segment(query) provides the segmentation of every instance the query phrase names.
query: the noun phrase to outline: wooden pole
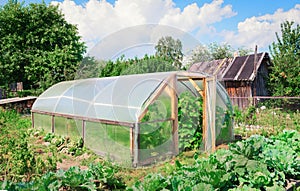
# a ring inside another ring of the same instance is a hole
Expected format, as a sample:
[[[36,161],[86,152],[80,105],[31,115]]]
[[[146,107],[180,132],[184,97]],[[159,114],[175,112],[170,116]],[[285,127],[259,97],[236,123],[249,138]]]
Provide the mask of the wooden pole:
[[[35,123],[34,118],[34,113],[32,111],[31,116],[32,124],[32,128],[35,128],[34,121]]]
[[[86,123],[85,125],[86,121],[84,120],[82,120],[82,137],[84,144],[85,142],[85,127]]]
[[[189,78],[190,83],[191,83],[201,96],[203,97],[203,92],[197,84],[192,78]]]
[[[211,130],[212,144],[212,151],[213,153],[216,149],[216,138],[215,131],[216,133],[215,119],[216,111],[215,113],[216,107],[216,80],[215,75],[212,80],[213,84],[212,87],[208,87],[211,88],[212,88],[212,94],[214,94],[210,96],[210,99],[212,99],[211,104],[212,102],[211,107],[211,114],[210,112],[211,118],[211,128],[210,126]]]
[[[31,112],[42,114],[45,115],[57,116],[59,117],[70,118],[79,120],[83,120],[93,122],[99,122],[104,124],[119,125],[124,126],[131,127],[135,124],[134,123],[126,122],[113,121],[109,120],[93,118],[86,117],[75,115],[67,114],[63,114],[50,112],[35,110]]]
[[[132,158],[133,158],[134,152],[134,133],[133,128],[130,128],[130,153]]]
[[[55,131],[55,117],[56,116],[52,115],[52,123],[51,121],[52,128],[51,126],[52,130],[52,133],[56,132]]]
[[[206,79],[207,78],[203,79],[203,91],[204,89],[203,94],[203,127],[202,132],[203,130],[202,135],[202,142],[204,143],[204,147],[206,151],[207,149],[207,145],[206,141],[207,137],[207,111],[206,113],[207,107],[207,96],[206,98],[207,94],[206,83]]]
[[[172,109],[171,118],[173,119],[172,128],[173,141],[174,151],[173,149],[174,155],[179,155],[179,148],[178,131],[178,99],[176,93],[177,93],[176,89],[177,81],[177,77],[175,74],[174,76],[171,80],[169,88],[170,88],[171,104],[171,111]]]
[[[252,96],[250,97],[256,96],[256,92],[257,82],[256,84],[257,80],[257,44],[255,47],[254,62],[254,68],[253,70],[254,76],[253,80],[254,78],[253,83],[254,83],[253,86],[253,91],[252,93],[254,94],[249,94]],[[251,104],[254,105],[254,102]]]
[[[133,165],[133,167],[137,167],[139,159],[139,124],[137,121],[134,126],[134,140],[133,144],[134,144],[133,146],[134,150]]]

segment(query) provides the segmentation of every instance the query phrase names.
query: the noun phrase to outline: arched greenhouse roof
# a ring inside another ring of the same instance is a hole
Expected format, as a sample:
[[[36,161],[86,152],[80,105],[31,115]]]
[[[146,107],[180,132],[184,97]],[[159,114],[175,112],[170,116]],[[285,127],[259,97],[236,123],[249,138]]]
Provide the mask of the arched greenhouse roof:
[[[190,77],[202,79],[209,77],[209,74],[188,72],[181,71],[179,72],[169,72],[153,73],[101,78],[94,78],[77,80],[61,82],[49,88],[37,98],[32,108],[32,112],[52,114],[59,114],[84,118],[93,119],[122,122],[131,124],[137,122],[139,117],[143,111],[143,106],[158,89],[165,84],[169,83],[169,79],[173,77],[180,78],[190,78]]]

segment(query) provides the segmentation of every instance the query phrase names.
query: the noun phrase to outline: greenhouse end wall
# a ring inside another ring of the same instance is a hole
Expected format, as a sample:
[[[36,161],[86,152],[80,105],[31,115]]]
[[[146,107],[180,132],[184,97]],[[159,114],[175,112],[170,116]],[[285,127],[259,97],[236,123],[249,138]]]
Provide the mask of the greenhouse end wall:
[[[63,82],[55,85],[44,92],[33,105],[32,114],[33,126],[37,128],[43,128],[46,132],[50,132],[75,139],[82,138],[86,147],[98,154],[113,160],[125,166],[141,166],[157,162],[175,155],[184,150],[183,146],[198,129],[183,122],[178,122],[178,110],[181,118],[189,119],[190,111],[185,117],[177,104],[194,105],[195,101],[185,104],[184,100],[188,99],[201,100],[201,109],[203,120],[197,122],[202,129],[202,149],[213,152],[216,143],[229,141],[233,138],[232,126],[230,126],[230,117],[231,107],[229,98],[225,90],[216,82],[214,78],[206,74],[183,72],[166,72],[149,74],[79,80]],[[196,113],[201,111],[194,106]]]

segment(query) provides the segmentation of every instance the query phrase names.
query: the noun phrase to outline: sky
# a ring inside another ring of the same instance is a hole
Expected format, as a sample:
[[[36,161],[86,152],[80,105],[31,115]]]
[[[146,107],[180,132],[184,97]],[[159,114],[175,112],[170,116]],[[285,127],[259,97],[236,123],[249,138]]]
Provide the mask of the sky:
[[[142,46],[147,47],[155,42],[153,36],[157,34],[164,35],[170,35],[182,32],[190,37],[183,39],[183,46],[197,42],[198,44],[207,45],[214,42],[219,43],[227,43],[235,48],[242,47],[252,49],[257,45],[259,51],[268,51],[268,46],[276,40],[275,32],[280,32],[280,24],[286,20],[293,21],[300,25],[300,0],[200,0],[196,1],[188,0],[94,0],[58,0],[54,1],[50,0],[43,0],[48,4],[58,5],[68,22],[77,25],[79,33],[83,41],[88,45],[88,51],[93,52],[97,46],[103,47],[96,50],[97,53],[117,44],[123,44],[123,47],[109,48],[113,51],[120,52]],[[42,2],[39,0],[26,0],[25,4]],[[0,5],[5,3],[5,0],[0,0]],[[152,25],[158,26],[159,30],[155,29]],[[181,40],[180,35],[175,37]],[[125,43],[129,38],[131,42]],[[106,42],[105,47],[102,42]],[[111,53],[107,53],[112,58]],[[135,40],[139,38],[144,40]]]

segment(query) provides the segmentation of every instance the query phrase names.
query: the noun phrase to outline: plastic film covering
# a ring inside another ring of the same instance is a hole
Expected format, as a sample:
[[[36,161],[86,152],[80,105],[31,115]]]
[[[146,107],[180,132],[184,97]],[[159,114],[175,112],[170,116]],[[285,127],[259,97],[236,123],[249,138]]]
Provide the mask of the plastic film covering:
[[[233,118],[232,120],[233,114],[233,110],[230,99],[226,91],[223,86],[219,83],[217,83],[216,93],[216,117],[215,121],[216,140],[216,144],[220,144],[226,142],[228,142],[234,140],[234,136],[232,128],[233,126]]]
[[[33,111],[40,111],[59,114],[64,114],[73,116],[77,116],[114,121],[135,123],[138,119],[139,113],[143,104],[159,85],[164,81],[166,77],[170,76],[170,72],[165,73],[157,73],[142,75],[132,75],[115,77],[101,78],[96,78],[63,82],[56,84],[44,92],[35,102],[32,108]]]
[[[55,125],[54,133],[55,133],[62,136],[69,137],[75,140],[82,137],[82,131],[83,133],[82,126],[82,121],[80,120],[71,119],[62,117],[56,117],[58,116],[54,117]]]
[[[84,141],[85,145],[96,153],[107,158],[118,162],[125,166],[131,166],[132,161],[130,149],[130,128],[128,127],[113,125],[91,122],[86,122],[85,131],[85,137]]]
[[[206,117],[205,118],[207,126],[206,124],[205,145],[204,143],[206,152],[207,151],[210,151],[215,149],[215,144],[216,136],[215,138],[216,133],[215,128],[215,119],[216,93],[216,83],[215,78],[207,78],[206,81],[206,93],[205,91],[206,97],[206,104],[205,113]]]
[[[139,124],[140,131],[139,140],[139,144],[138,163],[139,165],[143,165],[152,164],[156,162],[174,155],[173,152],[174,148],[173,150],[172,127],[172,122],[170,119],[169,121],[159,122],[144,124]]]
[[[35,113],[32,114],[34,118],[34,127],[38,128],[39,129],[44,129],[45,132],[52,132],[52,117],[51,115],[47,115]]]
[[[167,157],[171,156],[174,149],[174,146],[172,132],[172,127],[173,121],[171,118],[171,101],[170,96],[165,89],[153,102],[153,103],[149,105],[148,109],[146,114],[138,125],[139,131],[138,156],[138,165],[144,165],[153,163]]]
[[[183,80],[177,82],[178,92],[178,118],[179,124],[178,122],[179,145],[179,151],[183,151],[190,146],[191,141],[196,133],[197,131],[202,134],[202,118],[203,112],[202,114],[203,100],[200,91],[203,91],[203,80],[193,80],[193,85],[189,79]]]

